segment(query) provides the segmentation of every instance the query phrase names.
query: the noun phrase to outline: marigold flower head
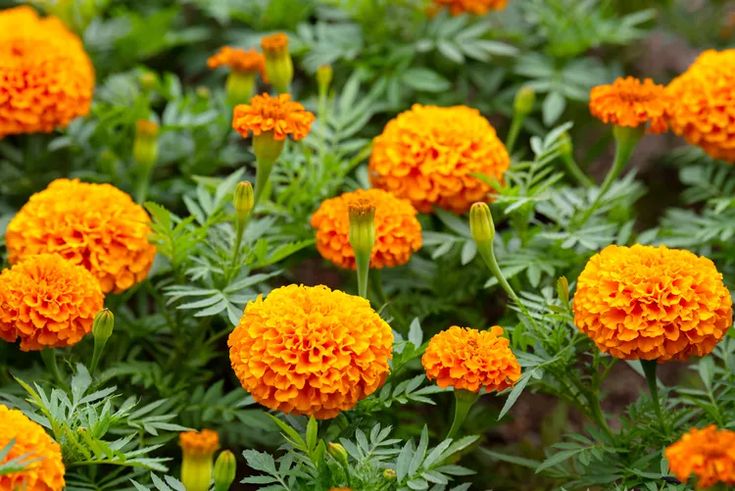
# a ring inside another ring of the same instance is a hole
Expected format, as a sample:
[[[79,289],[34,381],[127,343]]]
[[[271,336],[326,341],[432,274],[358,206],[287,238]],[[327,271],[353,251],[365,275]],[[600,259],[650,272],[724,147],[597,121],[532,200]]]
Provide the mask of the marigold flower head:
[[[56,255],[44,254],[28,257],[0,274],[0,338],[12,343],[20,338],[22,351],[71,346],[91,331],[95,315],[103,308],[104,297],[94,276],[82,267],[73,264]]]
[[[215,54],[208,58],[207,63],[209,68],[214,69],[225,65],[234,71],[247,72],[256,72],[264,76],[265,72],[265,57],[254,49],[246,50],[229,46],[224,46]]]
[[[190,431],[179,433],[179,443],[184,454],[194,456],[211,456],[219,447],[219,437],[216,431],[208,429],[204,429],[200,431]]]
[[[633,360],[637,359],[666,361],[674,359],[683,360],[693,355],[702,356],[710,353],[732,324],[732,303],[730,294],[714,264],[708,259],[684,250],[638,245],[631,247],[610,245],[591,258],[578,278],[573,308],[577,327],[594,341],[600,350],[620,359]]]
[[[434,0],[435,5],[438,7],[448,8],[452,15],[458,15],[464,13],[468,13],[476,15],[482,15],[491,10],[502,10],[507,6],[508,0]]]
[[[255,136],[272,131],[274,140],[283,140],[290,135],[293,140],[298,141],[307,136],[315,118],[314,114],[306,110],[301,103],[292,101],[290,94],[281,94],[277,96],[270,96],[267,92],[253,97],[249,104],[241,104],[234,107],[233,128],[245,138],[252,132]]]
[[[480,331],[475,329],[453,326],[432,337],[421,360],[429,380],[436,380],[437,385],[443,388],[451,386],[455,389],[461,389],[477,393],[483,388],[487,391],[501,391],[514,385],[520,377],[521,373],[520,365],[509,347],[509,340],[503,336],[503,328],[495,326],[488,330]]]
[[[606,124],[632,128],[648,125],[649,131],[658,134],[667,130],[666,113],[670,103],[664,86],[655,84],[651,79],[640,80],[633,77],[617,78],[614,83],[595,87],[590,92],[590,113]]]
[[[481,173],[500,182],[510,163],[509,155],[490,123],[475,109],[464,106],[443,107],[417,105],[399,115],[387,124],[382,134],[375,138],[369,165],[370,177],[374,186],[388,191],[401,198],[408,199],[421,212],[430,212],[435,205],[459,213],[466,212],[475,201],[487,201],[491,186],[474,176]]]
[[[14,443],[9,452],[0,462],[2,464],[24,455],[33,461],[22,471],[8,474],[0,475],[0,490],[51,491],[62,491],[65,485],[64,476],[65,470],[62,459],[61,448],[44,430],[41,426],[31,420],[18,410],[10,409],[4,405],[0,404],[0,449],[4,449],[13,439]]]
[[[261,40],[261,48],[267,53],[279,53],[288,50],[288,36],[284,33],[275,33],[273,34],[264,36]]]
[[[311,219],[311,224],[316,230],[316,246],[322,256],[342,268],[355,269],[355,255],[349,240],[349,208],[352,203],[367,200],[375,206],[375,241],[370,262],[372,268],[394,267],[408,262],[413,252],[417,251],[422,246],[421,226],[416,217],[417,213],[414,207],[408,201],[400,199],[385,191],[377,189],[352,191],[324,201]]]
[[[731,123],[735,115],[735,49],[721,51],[709,50],[702,53],[688,69],[668,85],[667,92],[672,102],[668,110],[669,123],[673,131],[684,138],[691,144],[699,146],[712,157],[735,163],[735,126]]]
[[[718,430],[713,424],[701,430],[694,428],[682,436],[680,440],[665,449],[665,455],[668,460],[671,471],[681,482],[687,483],[692,475],[696,476],[698,489],[707,488],[719,483],[730,485],[735,485],[735,432],[727,430]]]
[[[64,127],[73,119],[89,112],[94,85],[94,70],[79,38],[69,30],[57,17],[40,18],[31,7],[22,6],[0,11],[0,138],[12,134],[49,132],[58,127]]]
[[[382,385],[389,371],[388,361],[391,357],[393,337],[391,329],[370,306],[367,300],[322,286],[311,287],[290,285],[272,290],[264,300],[261,296],[247,305],[239,324],[230,335],[228,342],[232,366],[243,387],[261,404],[269,408],[287,413],[310,415],[323,419],[335,417],[341,411],[350,409]]]
[[[15,263],[25,256],[46,253],[58,254],[74,264],[85,266],[99,281],[103,292],[120,292],[145,279],[155,256],[155,247],[147,240],[151,232],[149,216],[142,207],[133,202],[129,195],[111,185],[84,183],[78,180],[56,179],[44,190],[33,195],[7,226],[6,241],[10,262]]]

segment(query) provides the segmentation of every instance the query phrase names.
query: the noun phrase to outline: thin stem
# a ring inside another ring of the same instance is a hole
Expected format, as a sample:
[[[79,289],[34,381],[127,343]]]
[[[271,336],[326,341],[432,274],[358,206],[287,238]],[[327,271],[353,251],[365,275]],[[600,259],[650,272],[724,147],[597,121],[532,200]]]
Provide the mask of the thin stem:
[[[356,269],[357,273],[358,291],[359,296],[368,299],[367,293],[368,289],[368,283],[370,259],[370,253],[361,252],[355,251]]]
[[[55,380],[63,385],[63,379],[60,371],[58,366],[56,349],[48,348],[41,350],[41,357],[46,367],[51,373]]]
[[[578,165],[573,156],[567,153],[562,155],[562,160],[565,166],[567,171],[573,178],[577,180],[579,184],[585,187],[589,188],[594,186],[593,182],[581,169]]]
[[[135,197],[136,195],[136,201],[140,204],[144,203],[147,197],[151,175],[152,173],[153,165],[145,165],[142,170],[141,175],[137,183]]]
[[[522,128],[523,120],[525,119],[525,115],[520,115],[517,111],[513,117],[509,131],[506,141],[506,147],[509,154],[512,154],[515,144]]]
[[[454,438],[458,433],[472,406],[479,396],[477,393],[459,389],[455,389],[454,392],[455,399],[453,421],[449,431],[446,437],[446,439]]]
[[[254,190],[254,194],[253,209],[257,206],[264,191],[268,183],[269,179],[273,166],[273,164],[261,164],[260,161],[257,165],[256,174],[256,182]]]
[[[662,430],[667,434],[667,429],[660,404],[658,391],[656,371],[657,369],[657,364],[656,360],[639,360],[643,369],[653,404],[656,415]]]

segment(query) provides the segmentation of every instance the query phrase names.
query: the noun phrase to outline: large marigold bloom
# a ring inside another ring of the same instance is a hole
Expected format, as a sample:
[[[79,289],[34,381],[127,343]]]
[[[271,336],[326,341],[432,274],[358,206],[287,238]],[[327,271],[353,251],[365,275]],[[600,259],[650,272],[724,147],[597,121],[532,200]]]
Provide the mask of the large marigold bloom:
[[[350,409],[382,385],[389,371],[388,361],[391,357],[393,337],[391,329],[370,306],[367,300],[322,286],[310,287],[290,285],[272,290],[264,300],[261,296],[247,305],[239,324],[230,335],[228,342],[232,366],[243,387],[261,404],[269,408],[287,413],[310,415],[323,419],[335,417],[341,411]]]
[[[10,134],[49,132],[56,128],[65,126],[73,119],[89,112],[94,85],[94,70],[79,38],[74,34],[56,17],[40,18],[32,8],[23,6],[0,11],[0,138]]]
[[[732,303],[730,294],[714,264],[709,259],[697,256],[689,251],[639,245],[631,247],[610,245],[591,258],[578,278],[573,308],[577,327],[591,338],[601,350],[621,359],[632,360],[640,359],[665,361],[673,359],[683,360],[693,355],[703,356],[710,353],[732,324]]]
[[[671,471],[680,481],[687,483],[692,475],[696,477],[698,489],[707,488],[719,483],[730,485],[735,485],[735,432],[727,430],[718,430],[713,424],[701,430],[694,428],[682,436],[680,440],[665,449],[665,455],[668,460]]]
[[[474,176],[479,173],[500,181],[510,164],[509,155],[490,123],[475,109],[464,106],[444,107],[416,105],[400,114],[387,124],[382,134],[375,138],[369,165],[370,177],[373,185],[388,191],[401,198],[408,199],[421,212],[430,212],[435,205],[459,213],[466,212],[475,201],[487,201],[491,186]]]
[[[247,50],[230,46],[224,46],[215,54],[208,58],[207,63],[209,68],[214,69],[223,66],[228,67],[234,71],[247,72],[257,72],[263,77],[265,73],[265,59],[262,54],[253,49]]]
[[[651,79],[640,80],[633,77],[617,78],[612,84],[602,85],[593,88],[590,93],[590,113],[604,123],[631,128],[648,125],[649,131],[658,134],[667,130],[666,113],[670,103],[664,86],[655,84]]]
[[[691,144],[699,146],[712,157],[735,163],[735,49],[721,51],[709,50],[702,53],[686,72],[673,80],[666,88],[672,102],[668,112],[670,126],[675,133],[683,137]]]
[[[482,15],[491,10],[502,10],[507,6],[508,0],[434,0],[435,6],[442,7],[449,9],[452,15],[458,15],[464,13],[468,13],[478,15]]]
[[[349,216],[349,205],[366,200],[375,207],[375,241],[370,262],[372,268],[394,267],[408,262],[412,254],[420,248],[422,243],[421,226],[416,217],[417,213],[415,209],[408,201],[400,199],[385,191],[377,189],[352,191],[324,201],[311,219],[311,224],[316,230],[316,246],[322,256],[342,268],[355,269],[355,255],[349,240],[350,221]]]
[[[306,110],[302,104],[292,101],[290,94],[281,94],[277,96],[270,96],[267,92],[253,97],[249,104],[242,104],[235,106],[232,127],[245,138],[252,132],[255,136],[272,131],[274,140],[283,140],[290,135],[293,140],[298,141],[307,136],[315,118],[314,114]]]
[[[14,439],[14,444],[5,458],[0,460],[0,464],[4,463],[19,457],[24,456],[33,461],[22,471],[8,474],[0,475],[0,490],[48,491],[62,491],[65,485],[64,476],[65,470],[62,459],[61,449],[58,443],[51,438],[40,425],[32,421],[19,410],[11,409],[0,403],[0,450],[8,445],[10,441]]]
[[[94,317],[103,307],[104,298],[98,282],[90,272],[65,260],[57,255],[44,254],[28,257],[0,274],[0,338],[13,343],[20,337],[22,351],[71,346],[91,331]]]
[[[486,331],[453,326],[432,337],[421,360],[429,380],[436,380],[437,385],[443,388],[451,386],[455,389],[461,389],[477,393],[483,388],[487,391],[501,391],[514,385],[520,377],[521,373],[520,365],[509,347],[509,340],[503,336],[503,329],[497,325]]]
[[[148,237],[151,233],[149,216],[142,207],[133,202],[129,195],[109,184],[96,184],[84,183],[77,180],[57,179],[44,190],[33,195],[7,226],[6,243],[11,263],[15,263],[25,256],[51,252],[60,255],[74,264],[82,265],[96,276],[104,292],[120,292],[143,280],[147,275],[155,255],[155,247],[149,243]]]

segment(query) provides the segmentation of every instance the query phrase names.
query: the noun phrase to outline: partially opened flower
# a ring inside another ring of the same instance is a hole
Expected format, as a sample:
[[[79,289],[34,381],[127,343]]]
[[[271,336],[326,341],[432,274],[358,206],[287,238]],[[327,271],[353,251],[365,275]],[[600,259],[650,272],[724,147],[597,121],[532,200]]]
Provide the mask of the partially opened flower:
[[[84,183],[77,180],[57,179],[44,190],[33,195],[7,226],[6,241],[10,262],[16,263],[26,256],[45,253],[57,254],[74,264],[84,266],[98,279],[104,292],[120,292],[145,279],[155,256],[155,247],[147,240],[151,232],[149,216],[142,207],[132,201],[129,195],[109,184],[96,184]]]
[[[671,471],[681,482],[686,483],[694,476],[698,489],[704,489],[718,484],[735,485],[735,432],[728,430],[718,430],[713,424],[703,429],[693,428],[682,436],[680,440],[666,448],[665,453]]]
[[[40,425],[32,421],[19,410],[11,409],[0,403],[0,451],[12,441],[14,442],[8,454],[0,459],[0,465],[20,457],[25,457],[24,461],[30,461],[22,471],[5,474],[0,474],[0,490],[12,491],[16,490],[37,491],[63,491],[65,483],[64,478],[65,470],[60,446],[44,430]]]
[[[660,133],[667,129],[666,112],[670,105],[670,100],[666,93],[664,86],[655,84],[651,79],[640,80],[633,77],[617,78],[612,84],[602,85],[594,87],[590,93],[590,113],[604,123],[628,128],[647,127],[651,132]]]
[[[12,343],[20,338],[20,346],[23,351],[65,347],[75,344],[91,331],[95,315],[103,308],[104,298],[98,282],[92,274],[81,266],[75,265],[57,255],[44,254],[28,257],[0,274],[0,338]]]
[[[342,268],[355,269],[355,255],[349,240],[349,230],[350,226],[349,211],[350,204],[365,199],[374,205],[375,240],[370,261],[371,268],[394,267],[408,262],[412,254],[420,248],[422,243],[421,226],[416,217],[417,213],[414,207],[406,200],[400,199],[385,191],[378,189],[368,189],[345,193],[337,197],[325,200],[311,218],[311,224],[316,230],[316,246],[322,256]]]
[[[675,133],[685,138],[688,143],[699,146],[712,157],[735,164],[735,126],[732,121],[735,116],[735,49],[721,51],[709,50],[703,52],[687,70],[669,84],[666,90],[672,102],[668,110],[669,124]]]
[[[94,85],[94,69],[80,39],[57,18],[53,17],[40,18],[31,7],[23,6],[0,11],[0,138],[13,134],[48,132],[67,125],[70,121],[89,112]]]
[[[243,387],[262,405],[282,412],[314,416],[321,419],[336,417],[341,411],[350,409],[381,386],[388,374],[393,338],[391,329],[370,306],[367,300],[322,286],[310,287],[291,285],[272,290],[264,300],[261,296],[247,304],[239,324],[231,333],[228,342],[232,366]]]
[[[235,106],[232,127],[245,138],[251,133],[255,136],[268,133],[273,139],[283,141],[289,136],[296,141],[300,140],[307,136],[315,117],[312,113],[306,110],[302,104],[292,101],[290,94],[283,94],[276,96],[270,96],[267,92],[253,97],[249,104],[242,104]]]
[[[261,78],[267,82],[265,71],[265,59],[262,54],[254,50],[246,50],[229,46],[224,46],[214,55],[209,58],[207,62],[210,69],[225,66],[231,69],[227,79],[226,88],[228,100],[233,105],[250,99],[254,93],[256,75],[260,74]]]
[[[213,456],[215,452],[219,447],[219,438],[217,432],[208,429],[204,429],[200,431],[191,431],[179,433],[179,443],[182,449],[183,456],[182,460],[181,479],[187,491],[208,491],[212,477],[213,465]]]
[[[485,14],[491,10],[502,10],[507,6],[508,0],[434,0],[434,4],[439,7],[448,8],[452,15],[458,15],[464,13],[479,15]]]
[[[503,336],[503,328],[495,326],[488,330],[482,331],[474,329],[453,326],[432,337],[421,360],[429,380],[435,380],[440,388],[450,387],[476,393],[483,389],[488,392],[493,391],[501,391],[513,386],[520,378],[521,368],[509,345],[509,340]]]
[[[460,213],[466,212],[475,201],[488,201],[492,186],[476,176],[484,175],[487,179],[501,181],[510,163],[509,155],[490,123],[475,109],[464,106],[445,107],[425,106],[416,104],[408,111],[403,112],[387,124],[382,134],[375,138],[369,165],[370,178],[373,185],[409,201],[421,212],[429,212],[436,206]]]
[[[267,77],[279,93],[283,94],[288,92],[289,86],[293,78],[293,64],[288,47],[288,36],[284,33],[276,33],[265,36],[261,39],[261,47],[265,55],[265,61]]]
[[[730,293],[723,283],[722,277],[710,259],[697,256],[690,251],[640,245],[630,247],[610,245],[591,258],[578,278],[573,308],[577,327],[594,341],[599,349],[615,357],[628,360],[684,360],[693,355],[702,356],[710,353],[732,324],[732,303]]]

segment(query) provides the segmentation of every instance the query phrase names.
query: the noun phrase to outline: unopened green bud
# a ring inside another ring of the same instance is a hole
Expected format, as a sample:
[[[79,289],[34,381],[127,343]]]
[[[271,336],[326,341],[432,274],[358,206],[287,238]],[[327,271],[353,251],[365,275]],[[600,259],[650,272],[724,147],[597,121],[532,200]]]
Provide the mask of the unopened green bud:
[[[345,448],[341,444],[332,442],[333,443],[329,443],[327,449],[329,454],[339,462],[343,467],[347,468],[348,464],[348,454]]]
[[[147,71],[139,75],[139,82],[142,88],[147,91],[153,90],[158,84],[158,80],[157,75],[153,72]]]
[[[110,310],[105,308],[96,314],[93,323],[92,332],[95,339],[105,343],[112,334],[114,327],[114,315]]]
[[[521,115],[526,115],[532,113],[536,98],[535,91],[531,87],[526,85],[520,88],[516,94],[514,102],[514,110]]]
[[[395,480],[397,476],[397,472],[393,469],[387,468],[389,469],[385,469],[383,473],[383,477],[387,480]]]
[[[470,210],[470,230],[473,238],[478,244],[485,243],[492,243],[495,235],[495,229],[490,208],[485,202],[478,202],[473,204]]]
[[[211,93],[208,87],[204,86],[200,86],[196,87],[195,92],[198,97],[202,99],[209,99],[211,95]]]
[[[239,220],[244,220],[248,218],[254,207],[254,193],[252,184],[248,181],[241,181],[236,186],[234,194],[233,202],[236,213]]]
[[[358,199],[349,204],[348,208],[349,216],[349,241],[356,255],[361,254],[365,254],[369,258],[372,252],[375,240],[375,226],[374,222],[375,212],[375,207],[372,201],[364,199]]]
[[[333,70],[331,65],[326,64],[324,65],[320,65],[317,69],[316,76],[318,88],[320,94],[326,94],[331,83],[333,76]]]
[[[261,45],[265,56],[266,72],[268,81],[274,86],[279,93],[287,93],[294,74],[293,63],[288,48],[288,38],[286,34],[282,33],[277,33],[262,38]]]
[[[158,157],[158,139],[159,127],[157,123],[153,121],[143,120],[136,121],[136,130],[133,148],[133,157],[138,164],[144,167],[149,167],[155,164]]]
[[[230,450],[225,450],[219,454],[214,465],[213,475],[214,479],[214,491],[228,491],[235,479],[236,475],[236,460],[234,455]]]
[[[569,156],[573,155],[573,143],[569,133],[565,131],[559,137],[559,152],[565,156]]]

